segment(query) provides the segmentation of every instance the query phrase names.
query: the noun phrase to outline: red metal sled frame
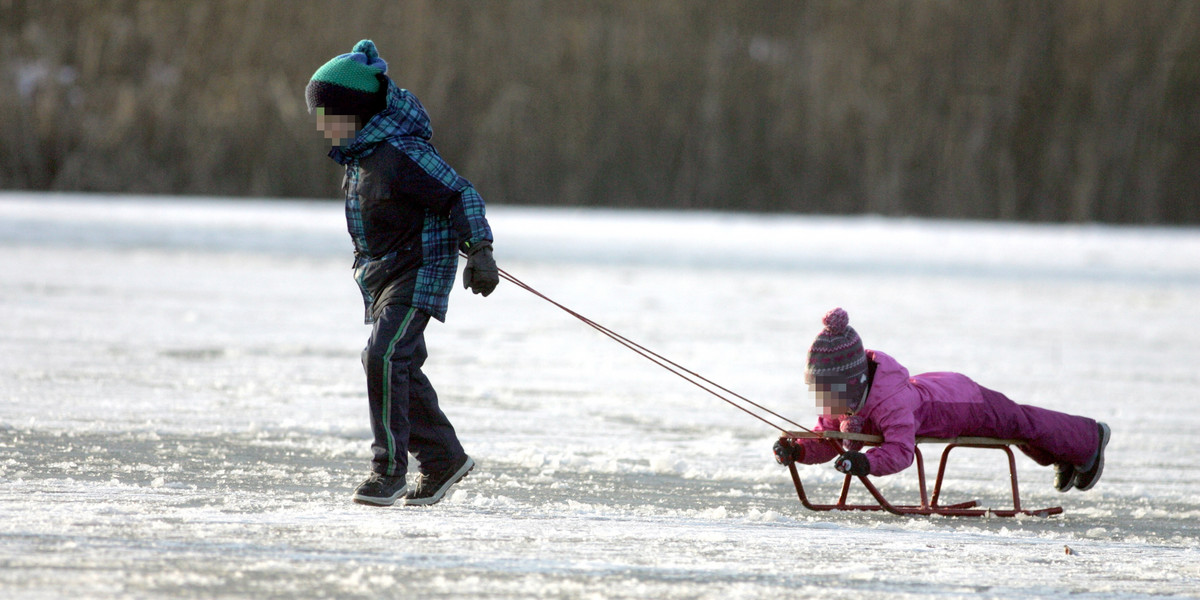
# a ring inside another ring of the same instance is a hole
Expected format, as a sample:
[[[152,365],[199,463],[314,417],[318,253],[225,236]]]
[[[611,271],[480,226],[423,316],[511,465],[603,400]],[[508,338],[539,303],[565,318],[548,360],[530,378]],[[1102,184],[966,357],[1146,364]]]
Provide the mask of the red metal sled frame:
[[[807,498],[795,462],[788,465],[800,501],[807,508],[814,511],[885,511],[898,515],[933,515],[979,517],[987,515],[1010,517],[1019,515],[1048,516],[1063,513],[1062,506],[1028,510],[1021,508],[1015,458],[1010,446],[1024,444],[1022,440],[976,437],[940,438],[918,437],[915,455],[920,493],[920,505],[896,505],[887,501],[867,476],[856,476],[878,504],[846,504],[851,483],[855,477],[849,474],[845,476],[838,501],[833,504],[814,504]],[[951,451],[957,447],[992,449],[1005,451],[1008,459],[1013,503],[1012,509],[991,509],[979,508],[976,500],[941,506],[939,502],[948,457]],[[942,454],[931,499],[927,494],[925,468],[919,445],[924,443],[947,444]],[[856,440],[868,445],[879,445],[884,441],[881,436],[827,431],[818,433],[800,432],[787,432],[786,437],[806,439]]]

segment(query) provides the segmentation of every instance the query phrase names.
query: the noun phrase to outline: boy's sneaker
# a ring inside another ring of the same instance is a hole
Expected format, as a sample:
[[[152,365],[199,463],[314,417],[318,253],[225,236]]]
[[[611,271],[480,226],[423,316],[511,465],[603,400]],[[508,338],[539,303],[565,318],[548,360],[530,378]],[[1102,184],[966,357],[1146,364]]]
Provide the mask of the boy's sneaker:
[[[1092,464],[1088,469],[1080,470],[1075,478],[1075,488],[1084,491],[1091,489],[1098,481],[1102,473],[1104,465],[1104,451],[1110,436],[1110,428],[1104,423],[1098,423],[1099,437],[1100,439],[1096,455],[1093,459]]]
[[[414,482],[414,486],[405,497],[404,504],[409,505],[430,505],[439,502],[451,486],[465,477],[475,466],[475,462],[468,456],[464,455],[462,459],[452,464],[443,471],[432,473],[421,473]]]
[[[1055,467],[1056,471],[1055,475],[1054,484],[1055,488],[1060,492],[1066,492],[1074,487],[1076,475],[1076,470],[1074,466],[1069,463],[1056,463]]]
[[[376,506],[391,506],[407,492],[406,480],[405,476],[387,476],[376,473],[372,473],[369,477],[356,488],[353,499],[357,503]]]

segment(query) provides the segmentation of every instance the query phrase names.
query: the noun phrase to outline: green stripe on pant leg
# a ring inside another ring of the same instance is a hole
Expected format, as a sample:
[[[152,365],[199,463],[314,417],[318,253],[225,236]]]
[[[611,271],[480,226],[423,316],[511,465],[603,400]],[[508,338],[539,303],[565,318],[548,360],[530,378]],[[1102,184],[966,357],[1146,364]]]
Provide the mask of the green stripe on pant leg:
[[[390,364],[397,343],[405,334],[416,312],[416,308],[410,308],[396,334],[392,339],[383,358],[383,388],[381,414],[388,444],[388,471],[387,475],[391,476],[395,475],[396,467],[396,443],[390,427],[391,415],[391,373]]]

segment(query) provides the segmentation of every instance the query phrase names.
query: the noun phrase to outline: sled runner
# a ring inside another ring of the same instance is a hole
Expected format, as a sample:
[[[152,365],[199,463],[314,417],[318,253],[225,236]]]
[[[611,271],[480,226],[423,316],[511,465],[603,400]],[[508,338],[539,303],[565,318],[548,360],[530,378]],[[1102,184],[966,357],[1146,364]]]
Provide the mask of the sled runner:
[[[920,494],[920,503],[915,505],[899,505],[889,502],[867,476],[856,477],[878,504],[848,504],[847,499],[854,476],[846,473],[838,501],[832,504],[814,504],[807,497],[795,463],[787,464],[801,503],[807,508],[814,511],[846,510],[869,511],[885,511],[898,515],[933,515],[978,517],[988,515],[1011,517],[1018,515],[1047,516],[1063,513],[1062,506],[1037,509],[1023,509],[1020,501],[1015,458],[1011,446],[1024,444],[1022,440],[976,437],[938,438],[918,437],[915,458]],[[944,505],[939,503],[948,456],[953,449],[958,447],[992,449],[1004,451],[1008,458],[1013,504],[1012,509],[995,509],[979,508],[977,500]],[[855,440],[875,447],[883,442],[882,436],[832,431],[818,432],[786,432],[788,438],[802,439]],[[942,454],[931,498],[927,494],[925,467],[920,447],[924,443],[947,444]]]

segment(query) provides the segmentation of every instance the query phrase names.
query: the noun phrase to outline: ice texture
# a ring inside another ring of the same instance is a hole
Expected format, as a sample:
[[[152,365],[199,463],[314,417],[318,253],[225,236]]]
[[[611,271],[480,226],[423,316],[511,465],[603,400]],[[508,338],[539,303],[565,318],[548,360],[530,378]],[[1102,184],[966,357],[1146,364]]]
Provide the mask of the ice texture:
[[[1052,470],[1017,457],[1026,506],[1063,505],[1065,514],[1053,518],[978,519],[807,512],[770,452],[778,432],[661,369],[523,290],[505,282],[486,300],[455,287],[447,324],[430,324],[428,373],[477,468],[441,503],[429,508],[371,508],[350,503],[350,491],[368,470],[369,435],[360,352],[369,332],[350,273],[350,240],[337,202],[3,193],[0,208],[0,598],[468,598],[1093,598],[1200,597],[1200,315],[1200,230],[1185,228],[996,224],[899,219],[489,207],[499,266],[557,301],[777,412],[809,425],[816,412],[801,380],[805,352],[828,309],[843,306],[867,347],[885,350],[914,371],[957,370],[1022,402],[1093,417],[1113,426],[1105,473],[1094,491],[1060,494],[1052,488]],[[1008,482],[1001,453],[964,449],[952,459],[947,493],[1004,508]],[[812,495],[832,499],[841,477],[825,465],[803,467]],[[917,493],[912,470],[877,481],[902,501]]]

